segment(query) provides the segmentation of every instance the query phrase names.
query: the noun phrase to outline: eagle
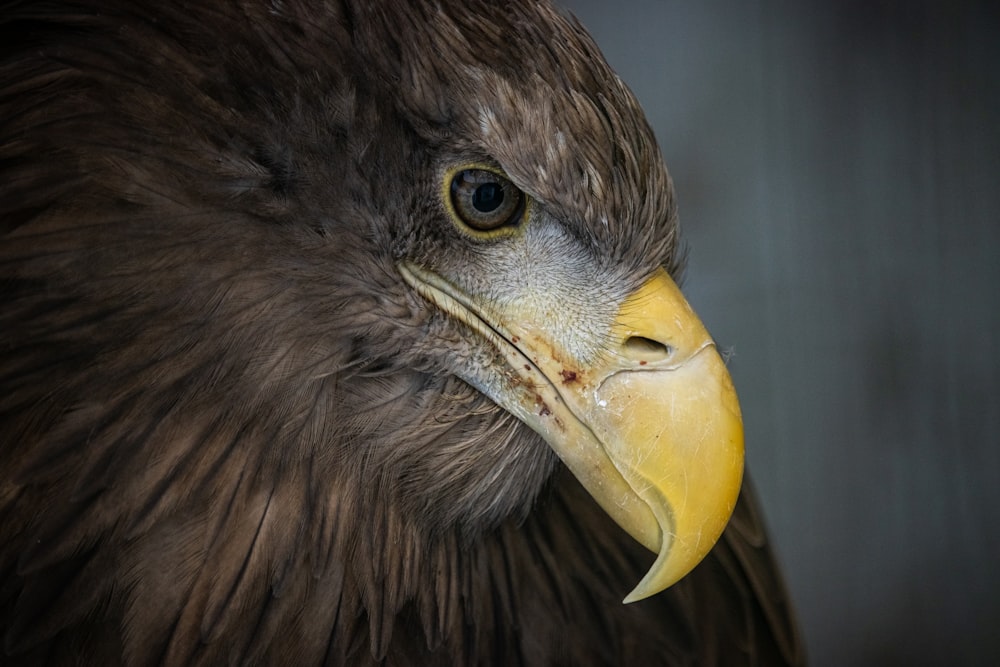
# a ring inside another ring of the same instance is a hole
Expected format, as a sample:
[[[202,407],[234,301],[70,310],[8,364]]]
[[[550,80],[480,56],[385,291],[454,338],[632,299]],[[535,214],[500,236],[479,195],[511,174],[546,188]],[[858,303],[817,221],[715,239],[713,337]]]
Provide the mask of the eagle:
[[[743,483],[743,436],[738,402],[724,360],[677,286],[683,262],[673,189],[653,134],[636,101],[577,20],[544,2],[338,0],[14,1],[0,8],[0,658],[4,665],[779,665],[804,661],[794,617],[750,487]]]

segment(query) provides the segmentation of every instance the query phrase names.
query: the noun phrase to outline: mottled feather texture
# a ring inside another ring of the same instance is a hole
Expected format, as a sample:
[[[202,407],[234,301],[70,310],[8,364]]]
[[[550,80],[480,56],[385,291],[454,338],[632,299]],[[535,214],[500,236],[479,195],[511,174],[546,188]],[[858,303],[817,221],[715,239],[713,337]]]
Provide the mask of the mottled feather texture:
[[[442,170],[460,162],[499,165],[601,263],[619,273],[625,291],[657,265],[680,266],[671,187],[650,131],[634,100],[579,25],[541,3],[252,1],[147,3],[81,0],[74,2],[5,2],[0,10],[0,633],[3,664],[389,664],[393,665],[510,664],[796,664],[802,652],[752,498],[745,491],[729,531],[704,564],[668,592],[626,607],[620,601],[653,559],[603,514],[533,432],[450,373],[451,363],[492,363],[459,326],[405,288],[395,264],[401,259],[475,264],[475,246],[458,243],[438,200]]]

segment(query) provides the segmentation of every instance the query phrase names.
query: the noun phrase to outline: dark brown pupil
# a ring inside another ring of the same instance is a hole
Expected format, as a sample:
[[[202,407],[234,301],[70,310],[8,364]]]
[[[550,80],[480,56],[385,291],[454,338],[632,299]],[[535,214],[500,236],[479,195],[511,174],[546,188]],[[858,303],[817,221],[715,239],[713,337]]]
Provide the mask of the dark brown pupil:
[[[504,192],[502,187],[499,183],[493,182],[488,182],[477,187],[473,194],[472,203],[475,209],[483,213],[488,213],[494,211],[502,205],[504,198]]]

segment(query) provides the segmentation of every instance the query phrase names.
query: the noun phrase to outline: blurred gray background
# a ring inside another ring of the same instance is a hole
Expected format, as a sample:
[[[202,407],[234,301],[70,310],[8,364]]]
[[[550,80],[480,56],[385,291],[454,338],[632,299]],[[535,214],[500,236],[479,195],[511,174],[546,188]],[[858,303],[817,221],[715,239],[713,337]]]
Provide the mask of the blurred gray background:
[[[608,59],[640,99],[655,129],[678,192],[682,225],[691,251],[684,290],[718,341],[734,353],[731,365],[744,410],[749,460],[799,614],[813,666],[1000,665],[1000,156],[1000,12],[991,3],[906,1],[734,2],[563,0],[596,37]]]

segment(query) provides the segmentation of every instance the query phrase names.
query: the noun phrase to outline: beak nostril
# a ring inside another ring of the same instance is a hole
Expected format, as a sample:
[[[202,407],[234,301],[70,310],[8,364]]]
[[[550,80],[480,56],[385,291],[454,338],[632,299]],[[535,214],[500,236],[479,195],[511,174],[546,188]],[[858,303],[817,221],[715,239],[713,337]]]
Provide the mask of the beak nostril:
[[[641,363],[659,361],[666,359],[670,356],[673,350],[670,346],[652,339],[640,336],[632,336],[624,341],[623,348],[626,356]]]

